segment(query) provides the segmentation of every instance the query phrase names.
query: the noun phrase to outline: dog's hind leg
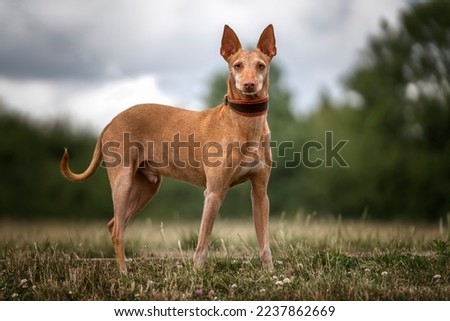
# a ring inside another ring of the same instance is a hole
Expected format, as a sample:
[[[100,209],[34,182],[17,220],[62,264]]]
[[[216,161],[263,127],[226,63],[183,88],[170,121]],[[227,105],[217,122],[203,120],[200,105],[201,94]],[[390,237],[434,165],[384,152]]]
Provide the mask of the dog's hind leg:
[[[154,175],[144,175],[142,172],[138,171],[134,178],[129,197],[128,208],[125,219],[125,228],[134,216],[142,210],[145,206],[158,191],[161,183],[161,177]]]
[[[118,175],[114,175],[114,181],[112,181],[110,175],[114,213],[114,218],[107,224],[110,231],[113,245],[117,262],[119,266],[119,270],[124,273],[126,273],[126,268],[124,246],[124,232],[126,224],[126,216],[129,204],[128,203],[132,186],[133,176],[132,170],[130,169],[126,171],[121,171]]]
[[[113,191],[114,217],[108,224],[108,228],[110,232],[116,256],[120,271],[126,273],[126,269],[124,245],[124,232],[129,222],[149,201],[157,192],[159,188],[161,180],[159,176],[155,176],[156,180],[149,181],[145,175],[138,171],[133,177],[131,172],[123,172],[113,180],[117,183],[112,186]]]

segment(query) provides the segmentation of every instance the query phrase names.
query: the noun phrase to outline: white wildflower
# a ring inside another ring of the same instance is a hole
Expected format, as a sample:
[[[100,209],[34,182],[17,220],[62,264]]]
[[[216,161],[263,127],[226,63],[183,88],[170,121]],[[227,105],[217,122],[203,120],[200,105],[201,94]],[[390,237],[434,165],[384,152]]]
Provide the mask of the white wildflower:
[[[440,281],[441,277],[441,275],[437,274],[433,276],[433,280],[436,282]]]
[[[27,279],[22,279],[19,284],[18,287],[26,288],[27,286]]]

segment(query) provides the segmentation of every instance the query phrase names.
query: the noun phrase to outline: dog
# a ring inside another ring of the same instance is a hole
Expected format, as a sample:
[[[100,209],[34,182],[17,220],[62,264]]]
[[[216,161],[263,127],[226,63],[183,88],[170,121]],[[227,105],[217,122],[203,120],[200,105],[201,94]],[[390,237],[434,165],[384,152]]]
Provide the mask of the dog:
[[[228,190],[235,185],[250,180],[252,209],[261,262],[268,268],[272,268],[272,256],[269,244],[269,201],[267,190],[271,169],[270,132],[267,121],[269,90],[269,76],[270,62],[277,52],[273,26],[269,25],[264,29],[254,50],[243,50],[237,34],[225,24],[222,38],[220,53],[228,64],[229,73],[226,96],[221,104],[213,108],[201,111],[193,111],[180,108],[155,104],[142,104],[134,106],[120,113],[104,128],[97,141],[91,162],[87,169],[81,174],[73,173],[69,167],[69,155],[66,148],[60,163],[60,170],[67,180],[78,182],[88,179],[102,162],[106,167],[112,193],[114,216],[107,225],[110,232],[117,262],[120,272],[127,273],[124,246],[124,232],[129,222],[150,200],[158,192],[163,176],[180,180],[205,188],[203,212],[198,237],[198,243],[193,256],[194,268],[203,267],[207,257],[208,245],[215,218]]]

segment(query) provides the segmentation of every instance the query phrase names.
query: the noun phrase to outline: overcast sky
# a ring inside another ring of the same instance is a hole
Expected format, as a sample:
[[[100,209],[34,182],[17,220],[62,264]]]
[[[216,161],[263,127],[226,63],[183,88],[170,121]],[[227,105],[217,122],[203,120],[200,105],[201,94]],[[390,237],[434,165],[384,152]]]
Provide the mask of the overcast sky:
[[[293,92],[296,110],[304,112],[313,107],[321,89],[327,87],[336,98],[342,96],[338,80],[356,62],[369,34],[379,33],[380,18],[395,23],[399,10],[407,5],[404,0],[253,0],[244,1],[168,0],[162,1],[126,0],[0,0],[0,99],[10,107],[40,119],[71,117],[76,125],[92,127],[98,132],[117,113],[136,103],[149,102],[172,104],[192,109],[205,108],[202,101],[208,90],[208,82],[215,73],[226,70],[226,63],[218,53],[224,24],[229,24],[237,33],[245,47],[254,47],[262,30],[270,23],[274,25],[277,42],[278,54],[274,59],[283,68],[285,85]]]

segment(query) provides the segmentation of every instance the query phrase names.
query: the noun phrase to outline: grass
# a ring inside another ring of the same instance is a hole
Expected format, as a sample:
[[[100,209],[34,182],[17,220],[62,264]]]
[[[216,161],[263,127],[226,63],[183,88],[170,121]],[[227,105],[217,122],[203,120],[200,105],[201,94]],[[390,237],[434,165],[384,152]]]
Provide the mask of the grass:
[[[264,270],[259,263],[253,228],[250,221],[237,221],[217,220],[206,267],[198,271],[192,268],[192,253],[195,246],[198,223],[177,222],[156,223],[141,220],[131,224],[126,233],[127,256],[133,259],[128,263],[129,271],[127,276],[121,275],[117,270],[106,225],[92,222],[79,223],[38,222],[33,223],[2,222],[0,229],[0,300],[448,300],[450,296],[450,230],[441,222],[435,226],[417,226],[401,224],[380,224],[363,221],[344,221],[340,219],[321,220],[309,215],[287,220],[283,219],[271,221],[271,245],[274,257],[274,270]]]

